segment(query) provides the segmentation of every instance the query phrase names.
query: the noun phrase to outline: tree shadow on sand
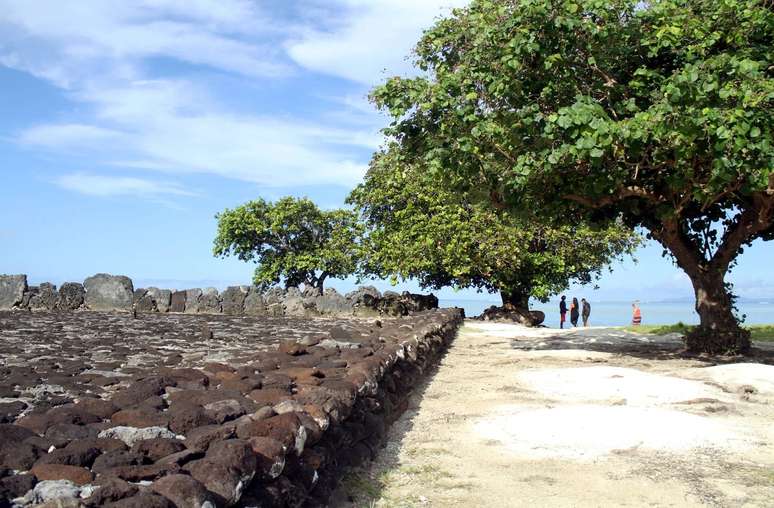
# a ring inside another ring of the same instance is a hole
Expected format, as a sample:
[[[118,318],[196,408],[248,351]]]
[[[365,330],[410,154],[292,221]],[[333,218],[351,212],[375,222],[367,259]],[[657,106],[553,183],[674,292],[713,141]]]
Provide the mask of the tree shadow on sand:
[[[651,360],[689,359],[704,362],[711,365],[734,363],[759,363],[774,364],[774,344],[755,342],[750,354],[745,356],[739,355],[729,356],[686,353],[682,335],[675,333],[663,335],[640,334],[617,328],[575,328],[573,329],[559,330],[545,335],[515,338],[510,342],[513,349],[528,351],[563,350],[582,350],[622,355]]]

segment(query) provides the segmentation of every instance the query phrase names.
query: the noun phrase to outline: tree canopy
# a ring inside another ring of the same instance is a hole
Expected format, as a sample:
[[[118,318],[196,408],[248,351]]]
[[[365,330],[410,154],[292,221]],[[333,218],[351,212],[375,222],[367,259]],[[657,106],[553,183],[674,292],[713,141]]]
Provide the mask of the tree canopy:
[[[324,282],[328,277],[343,278],[355,273],[360,255],[359,239],[362,233],[362,227],[353,212],[348,210],[321,210],[310,199],[285,197],[273,203],[260,199],[251,201],[232,210],[228,209],[217,215],[218,229],[213,251],[215,255],[223,257],[234,255],[244,261],[254,261],[258,264],[254,276],[254,283],[263,286],[278,284],[283,279],[286,286],[298,286],[302,283],[322,293]]]
[[[375,155],[363,182],[350,195],[349,202],[356,206],[366,224],[362,273],[382,278],[405,279],[414,278],[425,288],[439,289],[443,287],[476,288],[501,293],[504,305],[526,310],[530,296],[542,301],[568,287],[570,281],[589,283],[615,258],[633,252],[640,238],[621,223],[594,229],[586,225],[569,223],[557,226],[547,226],[496,209],[471,193],[460,192],[447,186],[419,165],[403,157],[396,145]]]
[[[421,162],[430,172],[462,189],[484,188],[493,204],[513,210],[529,210],[547,217],[579,217],[601,222],[620,216],[630,227],[645,227],[693,281],[701,324],[688,338],[689,350],[713,352],[745,352],[749,347],[749,336],[738,325],[724,278],[742,249],[756,239],[774,238],[774,148],[772,144],[774,100],[774,8],[763,0],[476,0],[467,8],[458,10],[426,32],[416,47],[417,64],[426,74],[412,78],[393,78],[372,92],[374,100],[395,118],[387,132],[397,141],[404,156]]]

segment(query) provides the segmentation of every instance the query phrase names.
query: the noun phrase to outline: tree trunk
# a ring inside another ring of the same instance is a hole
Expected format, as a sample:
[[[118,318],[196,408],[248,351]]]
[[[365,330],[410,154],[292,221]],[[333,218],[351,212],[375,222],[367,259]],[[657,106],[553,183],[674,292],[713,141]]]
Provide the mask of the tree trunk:
[[[700,325],[686,336],[687,349],[691,352],[717,354],[739,353],[743,354],[748,353],[751,345],[749,331],[742,329],[733,313],[731,298],[724,284],[724,273],[718,272],[706,272],[692,275],[691,279],[695,293],[695,308],[700,318]]]
[[[525,311],[529,310],[529,291],[511,290],[501,290],[501,297],[504,309],[520,309]]]
[[[544,313],[540,311],[529,311],[529,304],[530,290],[522,288],[514,290],[501,290],[501,297],[503,304],[502,309],[493,308],[485,312],[492,319],[500,319],[514,321],[529,326],[535,326],[540,324],[544,321],[545,317]]]
[[[318,295],[323,295],[324,289],[324,282],[327,276],[323,275],[317,279],[316,283],[314,286],[318,293]]]

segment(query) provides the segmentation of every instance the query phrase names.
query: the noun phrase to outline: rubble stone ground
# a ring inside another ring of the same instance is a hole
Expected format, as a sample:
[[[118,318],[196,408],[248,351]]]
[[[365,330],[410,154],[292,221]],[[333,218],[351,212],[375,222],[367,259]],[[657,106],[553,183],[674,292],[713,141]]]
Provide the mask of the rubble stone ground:
[[[408,395],[454,337],[463,317],[461,309],[440,309],[397,318],[282,318],[214,315],[138,314],[111,312],[0,312],[0,507],[28,507],[217,508],[227,506],[289,507],[324,506],[344,466],[353,466],[374,455],[389,425],[404,410]]]
[[[658,337],[629,333],[619,329],[532,329],[514,325],[467,321],[435,372],[415,392],[406,411],[388,433],[387,443],[371,466],[351,470],[336,495],[334,506],[410,507],[525,506],[653,506],[774,507],[774,347],[760,342],[753,358],[688,357],[682,354],[679,336]]]

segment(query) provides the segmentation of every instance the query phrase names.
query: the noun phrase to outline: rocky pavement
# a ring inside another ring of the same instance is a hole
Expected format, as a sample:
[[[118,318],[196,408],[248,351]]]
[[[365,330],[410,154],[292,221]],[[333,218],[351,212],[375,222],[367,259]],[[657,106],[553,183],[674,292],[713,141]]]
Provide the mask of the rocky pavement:
[[[462,318],[460,310],[434,310],[396,319],[323,318],[313,319],[232,317],[225,315],[147,314],[135,318],[129,313],[87,312],[0,312],[0,506],[119,506],[123,507],[322,506],[337,482],[340,467],[359,463],[374,454],[389,425],[403,410],[408,393],[454,337]]]

